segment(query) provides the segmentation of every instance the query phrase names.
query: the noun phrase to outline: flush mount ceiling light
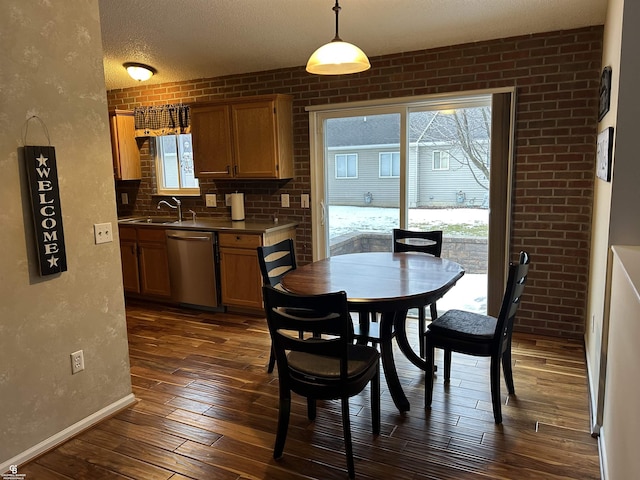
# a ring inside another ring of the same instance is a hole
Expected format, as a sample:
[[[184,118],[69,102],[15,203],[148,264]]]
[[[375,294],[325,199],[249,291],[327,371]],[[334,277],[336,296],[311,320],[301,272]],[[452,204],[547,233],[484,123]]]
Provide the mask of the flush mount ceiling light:
[[[128,62],[123,64],[130,76],[134,79],[140,81],[145,81],[151,78],[151,77],[158,72],[154,68],[144,64],[131,62]]]
[[[310,57],[307,64],[306,69],[309,73],[323,75],[335,75],[357,73],[370,69],[370,63],[365,53],[355,45],[342,41],[338,32],[338,18],[341,8],[336,0],[335,5],[332,9],[335,13],[335,38],[330,42],[317,49]]]

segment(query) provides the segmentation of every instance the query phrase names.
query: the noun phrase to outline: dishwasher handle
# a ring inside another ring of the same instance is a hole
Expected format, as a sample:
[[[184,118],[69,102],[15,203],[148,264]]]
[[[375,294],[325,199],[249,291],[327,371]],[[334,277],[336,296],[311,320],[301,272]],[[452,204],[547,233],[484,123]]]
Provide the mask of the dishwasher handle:
[[[211,237],[207,236],[182,236],[171,234],[167,234],[167,238],[178,240],[191,241],[206,241],[210,242],[211,241]]]

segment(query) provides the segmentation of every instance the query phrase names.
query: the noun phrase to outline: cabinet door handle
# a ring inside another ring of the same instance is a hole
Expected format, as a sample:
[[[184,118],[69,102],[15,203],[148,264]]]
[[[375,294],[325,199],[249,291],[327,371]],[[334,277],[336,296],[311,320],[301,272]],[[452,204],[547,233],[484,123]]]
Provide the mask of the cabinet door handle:
[[[237,176],[238,174],[238,166],[236,165],[234,165],[234,175]]]
[[[204,171],[198,172],[201,174],[224,174],[229,175],[230,173],[230,166],[227,166],[225,171]]]
[[[189,237],[174,235],[168,235],[167,238],[184,241],[211,241],[211,237],[207,236],[187,236]]]

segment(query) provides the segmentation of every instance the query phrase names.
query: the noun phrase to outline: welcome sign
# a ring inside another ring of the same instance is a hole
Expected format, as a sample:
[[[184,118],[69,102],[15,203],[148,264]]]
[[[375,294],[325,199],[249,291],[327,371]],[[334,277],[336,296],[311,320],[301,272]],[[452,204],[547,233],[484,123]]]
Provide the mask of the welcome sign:
[[[44,276],[62,272],[67,270],[66,255],[59,194],[59,190],[55,151],[53,146],[24,146],[24,152],[31,196],[31,202],[39,261],[40,275]]]

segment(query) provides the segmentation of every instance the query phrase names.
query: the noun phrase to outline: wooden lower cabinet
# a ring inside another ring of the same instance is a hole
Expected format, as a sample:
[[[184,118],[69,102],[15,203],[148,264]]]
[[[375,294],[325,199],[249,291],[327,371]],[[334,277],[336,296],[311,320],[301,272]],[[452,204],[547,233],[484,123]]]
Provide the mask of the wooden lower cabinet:
[[[138,247],[135,227],[127,227],[119,226],[121,258],[123,279],[123,284],[125,293],[129,293],[140,294],[139,266],[138,263]]]
[[[287,238],[295,239],[295,227],[290,227],[267,233],[219,233],[220,273],[220,282],[222,306],[258,312],[263,309],[262,296],[262,279],[258,261],[257,246],[271,245]],[[124,290],[128,294],[146,298],[166,301],[171,298],[171,289],[165,229],[145,226],[119,225]]]
[[[133,293],[156,298],[170,298],[171,294],[165,230],[147,227],[119,226],[124,290],[128,293]]]
[[[257,310],[263,310],[262,295],[262,278],[258,261],[257,246],[271,245],[287,238],[295,238],[295,230],[291,228],[263,234],[249,234],[219,233],[221,288],[222,304],[226,306],[247,308]]]

